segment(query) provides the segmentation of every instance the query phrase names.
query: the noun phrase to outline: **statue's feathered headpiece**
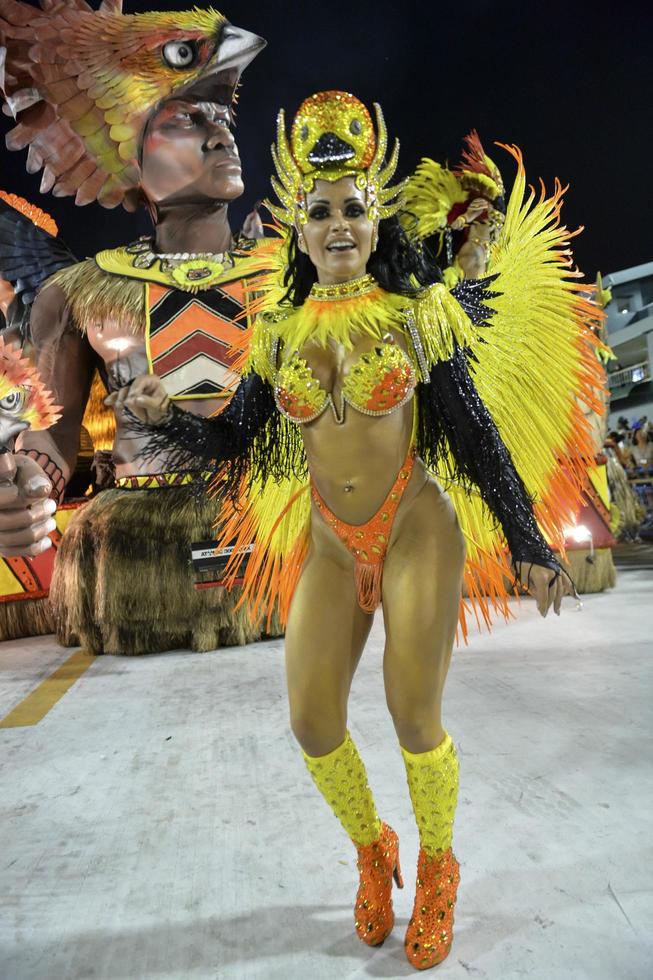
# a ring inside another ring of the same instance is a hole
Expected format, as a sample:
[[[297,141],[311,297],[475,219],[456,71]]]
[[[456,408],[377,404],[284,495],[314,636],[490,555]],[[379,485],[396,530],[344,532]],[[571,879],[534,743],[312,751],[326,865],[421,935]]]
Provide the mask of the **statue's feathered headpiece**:
[[[54,424],[60,417],[60,407],[55,405],[51,392],[45,388],[36,369],[27,358],[22,357],[22,350],[4,342],[4,338],[0,337],[0,440],[4,445],[7,439],[28,426],[37,429],[45,429]]]
[[[31,173],[43,170],[41,190],[60,196],[75,194],[78,206],[97,200],[107,208],[123,203],[130,210],[136,206],[140,171],[138,157],[143,130],[150,115],[162,100],[178,95],[231,105],[241,72],[265,43],[261,39],[229,24],[221,13],[210,8],[176,12],[150,12],[132,15],[121,14],[121,0],[104,0],[96,12],[83,0],[40,0],[42,11],[17,0],[3,0],[0,9],[0,89],[5,100],[4,112],[16,118],[17,126],[6,136],[9,150],[28,148],[27,169]]]
[[[272,177],[272,184],[281,206],[268,204],[270,211],[282,223],[289,226],[304,224],[307,220],[306,195],[312,190],[317,179],[334,182],[345,176],[353,176],[359,189],[365,190],[368,215],[375,223],[396,213],[401,205],[398,199],[405,183],[389,186],[398,163],[399,143],[397,139],[386,163],[387,133],[381,107],[374,103],[377,134],[367,108],[353,95],[338,90],[313,94],[302,103],[293,121],[290,143],[287,138],[284,111],[280,110],[277,120],[277,142],[271,149],[278,178]]]
[[[460,230],[468,224],[467,213],[470,204],[481,197],[489,203],[483,216],[476,210],[473,215],[473,220],[488,220],[493,227],[494,232],[498,233],[505,219],[504,194],[504,184],[498,167],[485,153],[477,132],[473,129],[465,138],[465,145],[460,164],[451,170],[429,158],[423,158],[412,176],[408,179],[405,200],[405,209],[417,218],[417,226],[413,233],[419,238],[425,238],[438,233],[442,235],[447,229]]]

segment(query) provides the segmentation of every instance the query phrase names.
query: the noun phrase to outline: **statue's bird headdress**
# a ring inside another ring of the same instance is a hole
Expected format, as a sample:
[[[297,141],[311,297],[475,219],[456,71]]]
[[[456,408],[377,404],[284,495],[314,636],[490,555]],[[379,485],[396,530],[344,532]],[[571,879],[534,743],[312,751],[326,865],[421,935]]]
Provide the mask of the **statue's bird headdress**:
[[[288,226],[300,226],[308,220],[306,198],[318,179],[334,182],[346,176],[353,176],[359,189],[365,190],[368,215],[375,223],[396,213],[402,204],[398,198],[405,184],[389,185],[397,166],[400,142],[396,140],[390,157],[386,162],[387,132],[380,105],[375,104],[376,132],[368,109],[353,95],[338,91],[326,91],[311,96],[302,103],[293,121],[290,142],[287,137],[284,111],[279,112],[277,122],[277,143],[271,148],[277,176],[272,178],[272,185],[281,205],[268,204],[269,209],[280,222]]]
[[[40,0],[42,11],[17,0],[2,0],[0,7],[0,87],[5,100],[4,111],[18,122],[6,138],[9,150],[28,148],[27,169],[31,173],[43,170],[41,190],[60,196],[75,194],[79,206],[97,200],[107,208],[123,203],[130,210],[136,206],[140,176],[139,159],[140,142],[147,121],[161,101],[175,96],[232,104],[241,72],[265,44],[261,38],[231,25],[221,13],[210,8],[175,12],[152,12],[130,15],[121,14],[121,0],[104,0],[96,12],[83,0]]]
[[[44,386],[37,371],[18,347],[5,343],[4,338],[0,336],[0,446],[11,446],[11,441],[17,434],[30,426],[35,429],[44,429],[50,427],[60,418],[59,407],[55,405],[52,395]]]
[[[442,236],[448,230],[461,230],[469,223],[467,214],[470,204],[480,198],[486,200],[488,205],[483,217],[477,210],[473,213],[474,220],[488,220],[492,226],[494,235],[498,234],[505,220],[504,185],[499,169],[491,158],[486,155],[477,132],[473,129],[465,138],[465,144],[460,163],[455,168],[450,169],[429,158],[423,158],[413,174],[408,180],[405,201],[406,210],[413,214],[417,220],[415,233],[418,238],[425,238],[438,233]]]

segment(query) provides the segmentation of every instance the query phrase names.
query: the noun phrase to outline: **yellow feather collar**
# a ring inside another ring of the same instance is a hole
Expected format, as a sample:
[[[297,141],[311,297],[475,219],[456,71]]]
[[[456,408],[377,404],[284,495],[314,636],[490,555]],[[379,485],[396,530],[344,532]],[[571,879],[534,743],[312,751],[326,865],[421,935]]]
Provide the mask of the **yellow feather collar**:
[[[297,351],[309,342],[325,347],[332,343],[341,344],[348,350],[352,349],[355,339],[362,334],[380,339],[391,328],[404,328],[404,311],[411,305],[411,300],[403,296],[386,292],[370,277],[366,276],[361,280],[355,280],[340,287],[314,287],[302,306],[292,311],[289,316],[275,324],[277,334],[287,351]]]
[[[414,298],[387,292],[369,276],[334,287],[315,286],[301,307],[277,306],[259,315],[255,325],[250,349],[243,373],[255,372],[271,382],[277,369],[271,358],[276,342],[280,340],[289,355],[299,351],[309,342],[325,348],[331,343],[341,344],[348,350],[352,349],[357,338],[364,334],[380,340],[389,330],[398,329],[409,333],[420,362],[420,379],[426,381],[432,365],[453,356],[456,346],[467,347],[476,338],[476,331],[465,312],[443,283],[435,283]]]

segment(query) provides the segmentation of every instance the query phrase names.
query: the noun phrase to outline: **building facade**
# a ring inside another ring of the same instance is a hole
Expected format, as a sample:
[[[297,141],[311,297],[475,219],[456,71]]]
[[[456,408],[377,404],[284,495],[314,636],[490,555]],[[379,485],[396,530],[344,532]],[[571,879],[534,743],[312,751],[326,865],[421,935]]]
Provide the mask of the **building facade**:
[[[625,416],[629,419],[646,416],[653,421],[653,384],[651,371],[653,364],[653,262],[609,274],[603,280],[603,287],[610,289],[612,296],[610,302],[606,305],[608,341],[617,359],[608,365],[611,402],[609,426],[615,428],[618,417]]]

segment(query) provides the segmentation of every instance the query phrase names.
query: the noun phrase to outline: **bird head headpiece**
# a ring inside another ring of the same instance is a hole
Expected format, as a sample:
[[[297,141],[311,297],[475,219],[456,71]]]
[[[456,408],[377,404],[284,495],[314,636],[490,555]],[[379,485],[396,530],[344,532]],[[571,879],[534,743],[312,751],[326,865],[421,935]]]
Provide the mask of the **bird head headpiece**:
[[[290,142],[287,137],[284,111],[279,112],[277,122],[277,143],[271,148],[277,176],[272,178],[272,185],[281,206],[268,204],[269,209],[281,223],[291,227],[300,227],[308,221],[307,196],[318,179],[334,182],[346,176],[353,177],[359,189],[365,191],[368,216],[377,228],[379,220],[395,214],[401,206],[398,196],[403,189],[404,183],[388,186],[397,168],[399,144],[397,139],[386,163],[387,133],[381,107],[375,103],[376,133],[370,114],[364,104],[350,94],[338,91],[325,91],[311,96],[302,103],[292,123]]]
[[[0,10],[0,88],[5,101],[4,111],[18,122],[6,138],[9,150],[28,148],[27,169],[31,173],[43,170],[41,192],[51,191],[57,196],[74,195],[79,206],[96,200],[107,208],[123,203],[128,210],[136,208],[140,178],[139,151],[145,124],[162,101],[175,96],[232,105],[241,72],[265,44],[261,38],[231,25],[222,14],[212,8],[122,15],[122,0],[104,0],[96,12],[83,0],[41,0],[42,11],[17,0],[3,0]]]
[[[55,405],[52,395],[44,386],[37,371],[27,358],[23,358],[21,349],[4,342],[4,338],[0,336],[0,446],[12,448],[14,437],[27,428],[42,429],[50,427],[60,418],[59,407]]]

